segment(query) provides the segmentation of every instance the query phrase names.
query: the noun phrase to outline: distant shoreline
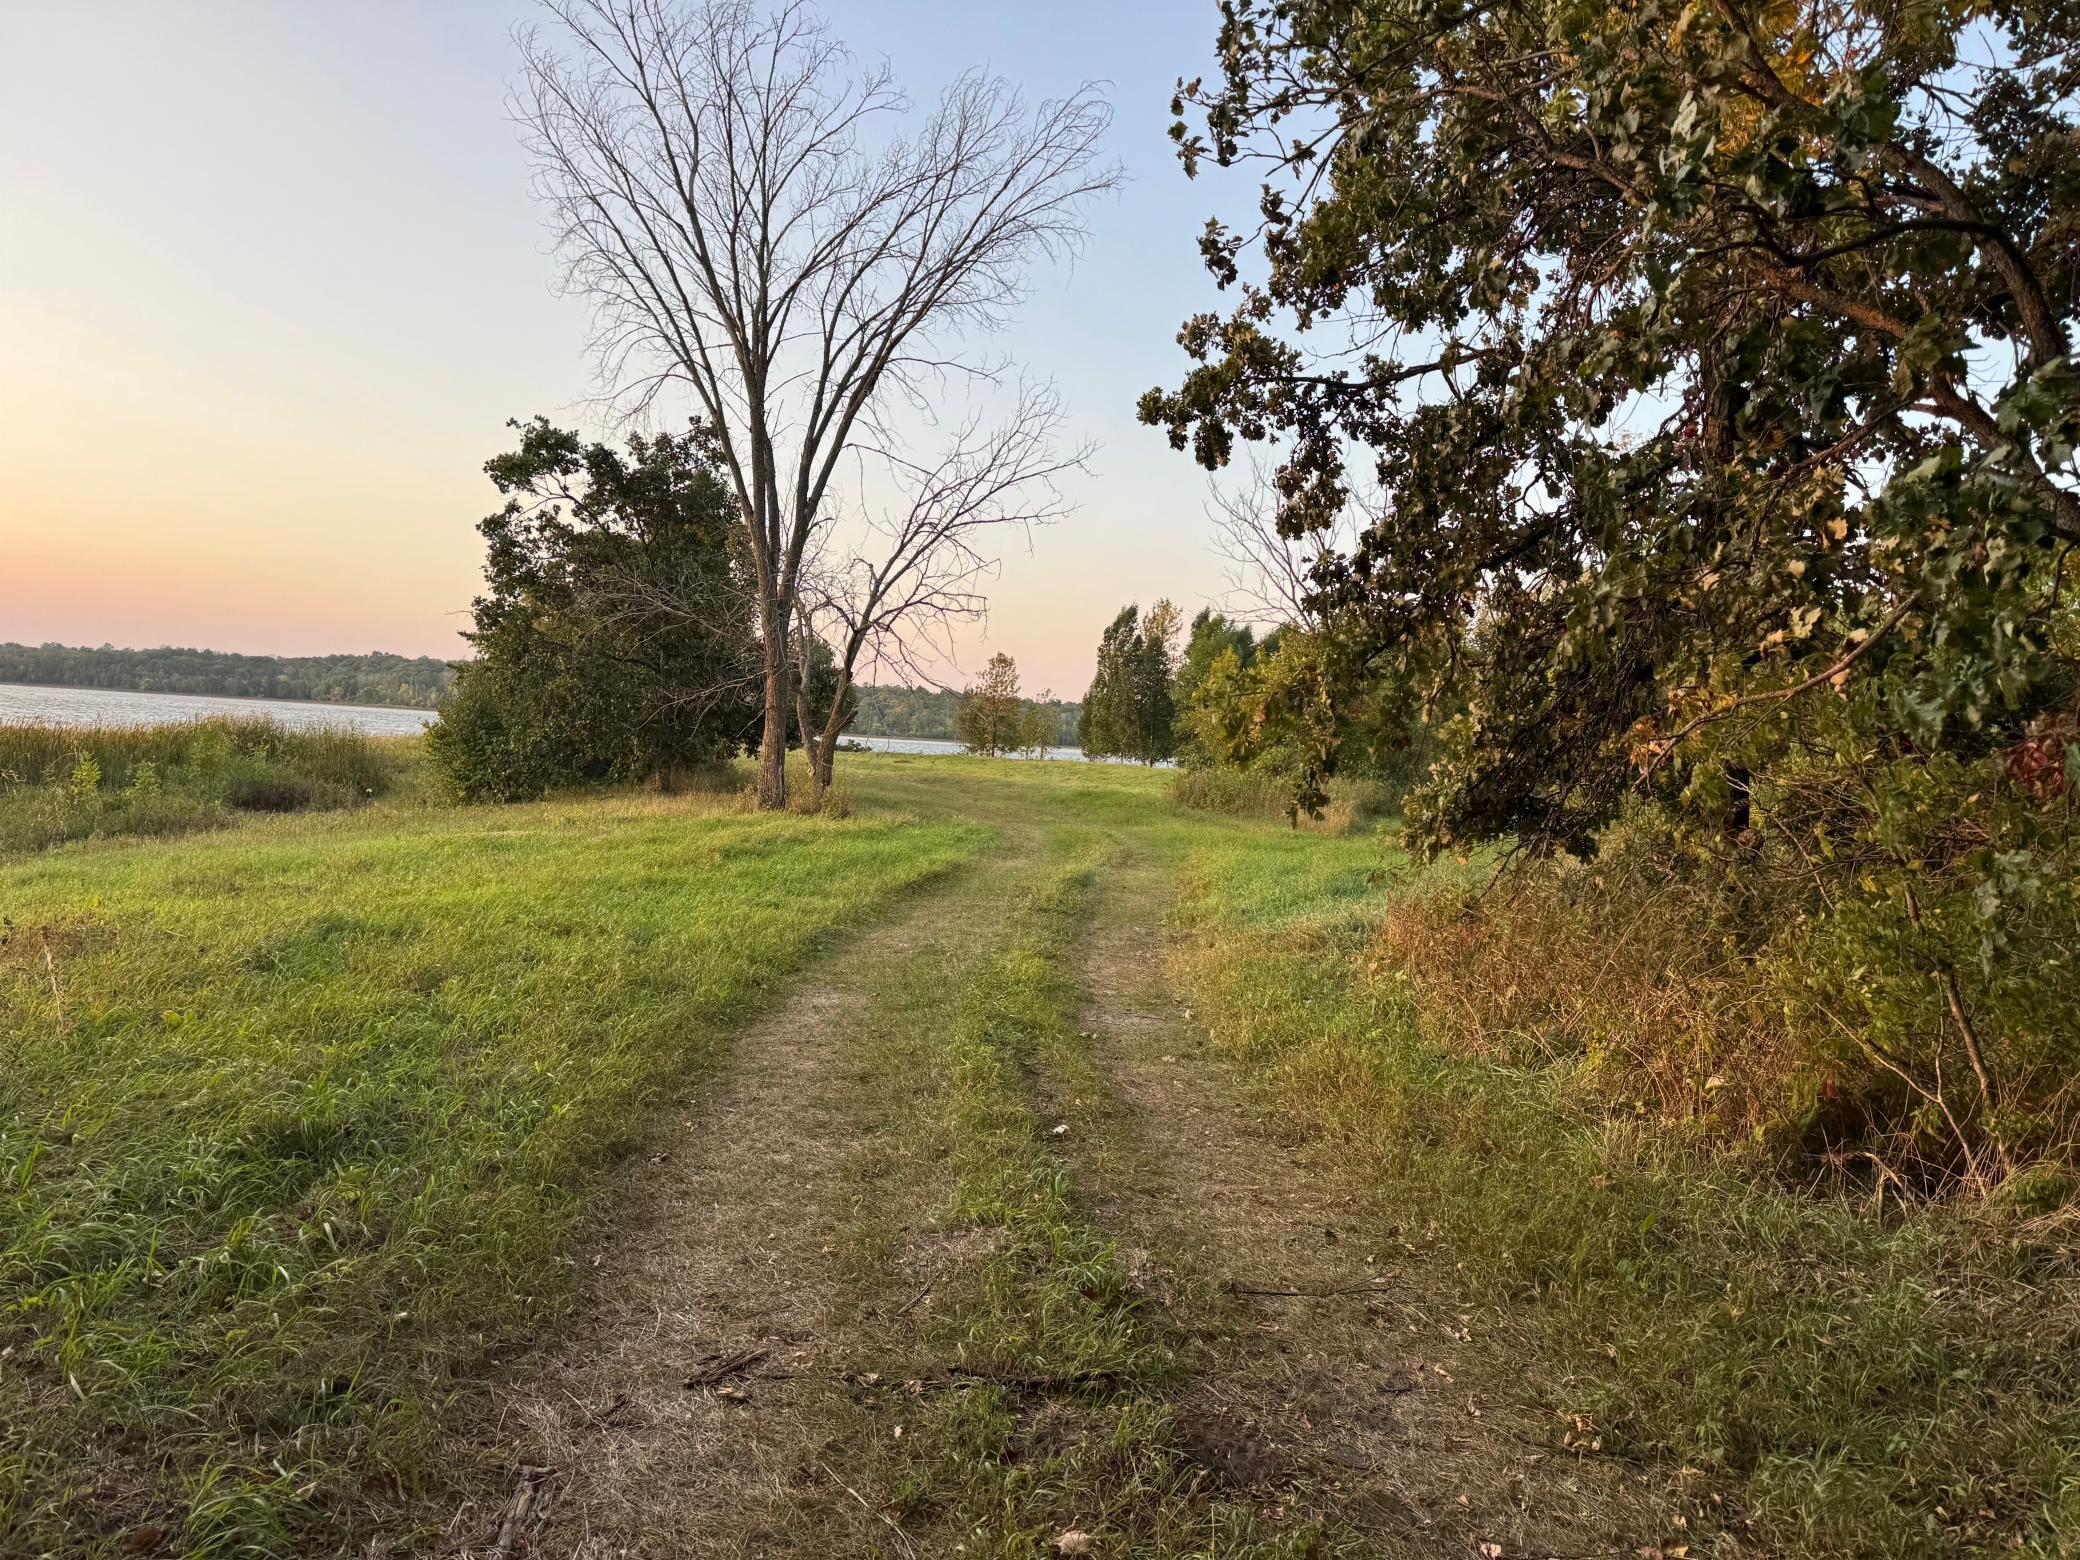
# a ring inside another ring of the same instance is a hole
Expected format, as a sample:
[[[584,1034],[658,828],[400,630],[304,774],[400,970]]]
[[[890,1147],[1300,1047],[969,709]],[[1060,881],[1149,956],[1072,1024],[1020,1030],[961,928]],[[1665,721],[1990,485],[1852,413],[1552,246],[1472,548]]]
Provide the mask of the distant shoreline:
[[[202,692],[93,683],[77,680],[17,677],[0,678],[0,687],[73,689],[84,692],[115,693],[175,699],[206,699],[258,703],[292,703],[346,709],[387,709],[421,713],[431,717],[439,713],[436,705],[373,699],[320,698],[302,694],[255,694]]]

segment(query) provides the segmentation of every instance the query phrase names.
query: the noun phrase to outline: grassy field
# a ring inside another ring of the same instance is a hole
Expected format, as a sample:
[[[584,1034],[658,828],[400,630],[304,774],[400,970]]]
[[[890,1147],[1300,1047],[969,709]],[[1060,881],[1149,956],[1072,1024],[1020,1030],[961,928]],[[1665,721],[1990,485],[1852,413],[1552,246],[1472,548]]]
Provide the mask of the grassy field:
[[[578,1220],[598,1218],[610,1168],[650,1142],[647,1109],[728,1063],[733,1024],[777,994],[831,934],[882,916],[927,881],[959,870],[1004,874],[961,962],[885,969],[860,1036],[900,1142],[924,1147],[916,1193],[947,1227],[978,1230],[977,1259],[931,1305],[925,1343],[974,1372],[975,1389],[933,1397],[895,1444],[840,1468],[926,1532],[972,1535],[971,1554],[1039,1555],[1070,1512],[1123,1553],[1320,1554],[1341,1538],[1208,1493],[1179,1452],[1165,1405],[1184,1387],[1170,1317],[1136,1286],[1099,1209],[1042,1112],[1046,1089],[1093,1087],[1076,1020],[1089,907],[1126,860],[1172,884],[1170,976],[1251,1096],[1301,1140],[1329,1145],[1378,1238],[1461,1291],[1485,1347],[1554,1425],[1551,1451],[1643,1472],[1682,1506],[1694,1555],[2060,1552],[2080,1542],[2080,1383],[2069,1223],[1997,1208],[1866,1208],[1735,1175],[1687,1141],[1624,1117],[1586,1115],[1553,1079],[1435,1053],[1411,991],[1373,966],[1371,940],[1404,869],[1380,836],[1330,836],[1172,806],[1165,776],[1116,767],[848,755],[849,819],[748,815],[731,798],[596,798],[505,808],[377,807],[275,819],[187,839],[85,843],[0,862],[1,1163],[7,1198],[0,1266],[0,1552],[326,1553],[456,1475],[454,1424],[481,1415],[484,1377],[573,1303]],[[1030,1396],[1059,1387],[1066,1433],[1035,1452]]]
[[[1340,843],[1307,857],[1228,839],[1186,849],[1178,972],[1225,1049],[1277,1110],[1360,1165],[1393,1229],[1434,1246],[1463,1274],[1493,1336],[1583,1445],[1666,1468],[1686,1495],[1698,1533],[1739,1536],[1766,1554],[1887,1555],[2069,1551],[2080,1542],[2080,1303],[2070,1217],[1967,1206],[1923,1205],[1884,1212],[1738,1174],[1684,1137],[1624,1116],[1579,1113],[1566,1077],[1451,1058],[1424,1043],[1425,1018],[1407,986],[1373,966],[1378,906],[1355,890]]]
[[[1377,836],[1327,837],[1171,808],[1141,776],[1101,773],[1056,803],[1064,813],[1155,856],[1179,883],[1173,973],[1263,1103],[1360,1165],[1386,1229],[1429,1247],[1463,1279],[1495,1340],[1583,1447],[1665,1469],[1698,1532],[1753,1546],[1744,1553],[1908,1555],[2080,1546],[2080,1274],[2067,1215],[1961,1205],[1872,1208],[1739,1174],[1684,1137],[1623,1116],[1581,1113],[1566,1077],[1449,1058],[1424,1044],[1424,1017],[1407,986],[1376,968],[1371,949],[1386,901],[1405,886],[1427,882]],[[992,784],[1039,786],[1001,765]]]
[[[0,1368],[0,1551],[75,1555],[121,1544],[197,1555],[303,1551],[374,1499],[428,1477],[444,1412],[488,1358],[553,1317],[568,1282],[562,1242],[598,1170],[642,1140],[645,1104],[713,1061],[722,1024],[760,1002],[821,938],[975,854],[985,830],[886,811],[852,821],[744,814],[728,802],[627,799],[487,810],[390,810],[279,820],[180,841],[76,847],[0,866],[0,1029],[9,1053],[0,1088],[0,1174],[6,1189],[0,1308],[9,1353]]]

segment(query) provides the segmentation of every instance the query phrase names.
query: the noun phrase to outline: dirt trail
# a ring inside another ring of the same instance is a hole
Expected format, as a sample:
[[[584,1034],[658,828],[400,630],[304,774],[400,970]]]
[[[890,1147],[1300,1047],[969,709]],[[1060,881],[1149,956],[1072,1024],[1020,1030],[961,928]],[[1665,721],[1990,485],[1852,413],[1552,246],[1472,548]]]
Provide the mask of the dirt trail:
[[[876,965],[917,957],[977,919],[980,874],[972,872],[901,910],[895,920],[856,939],[779,1007],[738,1035],[722,1074],[688,1101],[650,1159],[635,1164],[608,1213],[614,1232],[593,1250],[585,1295],[566,1337],[518,1363],[496,1431],[514,1483],[460,1510],[451,1526],[455,1550],[465,1556],[497,1555],[499,1529],[532,1468],[554,1470],[538,1482],[507,1554],[597,1560],[615,1557],[850,1555],[906,1547],[865,1492],[852,1493],[827,1466],[826,1449],[873,1429],[862,1423],[845,1378],[910,1322],[902,1308],[916,1287],[902,1264],[864,1262],[849,1235],[856,1219],[866,1061],[849,1039],[862,1022],[863,984]]]
[[[450,1552],[472,1557],[913,1556],[950,1552],[894,1518],[887,1481],[888,1383],[931,1372],[921,1335],[941,1297],[919,1287],[964,1259],[933,1226],[941,1168],[878,1115],[907,1084],[868,1039],[934,1022],[935,1009],[878,1012],[869,993],[898,964],[947,960],[945,980],[997,927],[1014,850],[931,891],[849,944],[779,1007],[738,1035],[725,1066],[672,1116],[653,1156],[630,1166],[588,1258],[585,1294],[564,1337],[514,1363],[490,1437],[507,1479],[454,1514]],[[1526,1408],[1441,1258],[1395,1239],[1391,1220],[1321,1150],[1285,1141],[1240,1103],[1239,1087],[1167,987],[1160,940],[1168,889],[1154,866],[1128,858],[1107,870],[1095,919],[1078,944],[1089,994],[1086,1053],[1041,1065],[1033,1080],[1093,1221],[1117,1238],[1185,1385],[1171,1406],[1183,1447],[1218,1491],[1359,1535],[1360,1553],[1386,1555],[1627,1556],[1669,1539],[1658,1488],[1613,1462],[1560,1451],[1560,1426]],[[501,1551],[500,1525],[521,1490],[529,1505]]]
[[[1437,1259],[1403,1243],[1323,1152],[1289,1143],[1239,1102],[1239,1090],[1165,984],[1160,927],[1169,899],[1154,869],[1125,862],[1106,879],[1107,895],[1083,945],[1090,1001],[1082,1018],[1099,1083],[1061,1108],[1087,1107],[1093,1119],[1076,1152],[1096,1219],[1125,1245],[1139,1284],[1167,1311],[1193,1382],[1174,1409],[1186,1450],[1218,1481],[1360,1529],[1382,1554],[1548,1554],[1631,1555],[1668,1538],[1667,1513],[1648,1479],[1605,1459],[1560,1451],[1562,1428],[1514,1398],[1506,1364],[1481,1344],[1477,1311],[1463,1306]]]

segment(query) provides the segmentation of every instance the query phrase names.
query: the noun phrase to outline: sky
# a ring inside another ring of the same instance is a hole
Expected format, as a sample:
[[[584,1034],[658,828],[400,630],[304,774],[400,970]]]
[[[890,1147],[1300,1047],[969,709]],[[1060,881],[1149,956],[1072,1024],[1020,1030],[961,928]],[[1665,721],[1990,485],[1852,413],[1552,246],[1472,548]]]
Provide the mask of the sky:
[[[459,656],[483,556],[474,523],[498,504],[481,465],[507,442],[506,419],[542,413],[601,435],[582,303],[555,294],[556,270],[504,95],[518,65],[510,29],[538,16],[524,0],[106,0],[66,5],[0,0],[0,569],[0,641],[175,645],[280,655],[370,651]],[[1079,261],[1036,273],[1032,299],[992,347],[1061,389],[1072,437],[1097,444],[1093,476],[1069,487],[1077,512],[1007,551],[987,625],[961,635],[954,683],[999,649],[1017,659],[1027,692],[1081,695],[1101,630],[1122,603],[1171,596],[1189,612],[1225,589],[1205,515],[1206,475],[1132,414],[1139,393],[1182,374],[1177,325],[1221,299],[1198,262],[1196,238],[1208,214],[1250,205],[1240,174],[1185,180],[1166,137],[1174,81],[1206,71],[1217,18],[1211,0],[828,0],[831,27],[861,55],[883,56],[920,101],[974,65],[1006,75],[1037,99],[1100,80],[1115,110],[1111,149],[1128,182],[1090,209],[1091,239]]]

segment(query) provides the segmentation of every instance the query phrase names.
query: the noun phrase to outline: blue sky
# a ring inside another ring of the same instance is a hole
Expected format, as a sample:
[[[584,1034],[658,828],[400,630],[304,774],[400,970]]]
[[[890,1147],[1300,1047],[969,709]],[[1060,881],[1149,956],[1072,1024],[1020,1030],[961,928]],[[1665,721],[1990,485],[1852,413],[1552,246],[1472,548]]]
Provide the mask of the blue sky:
[[[590,379],[582,305],[559,297],[503,93],[516,65],[509,29],[534,13],[518,0],[357,0],[352,4],[204,0],[33,6],[0,2],[0,58],[9,62],[0,116],[0,450],[11,480],[0,506],[0,640],[184,644],[287,653],[373,649],[451,654],[479,573],[475,520],[494,505],[480,463],[502,445],[504,419],[539,412],[581,421]],[[857,52],[886,55],[913,96],[928,100],[952,74],[982,64],[1041,97],[1100,79],[1116,111],[1112,146],[1129,182],[1091,211],[1092,240],[1074,268],[1040,273],[1030,305],[997,346],[1062,389],[1076,434],[1101,446],[1078,513],[1007,557],[988,630],[963,642],[967,670],[998,648],[1018,658],[1029,691],[1082,692],[1099,632],[1121,602],[1171,595],[1189,610],[1223,588],[1203,514],[1204,475],[1132,417],[1138,393],[1181,372],[1176,325],[1217,300],[1194,247],[1207,214],[1251,206],[1247,177],[1183,178],[1165,136],[1175,78],[1206,71],[1217,18],[1212,3],[951,4],[928,0],[838,0],[824,14]]]

